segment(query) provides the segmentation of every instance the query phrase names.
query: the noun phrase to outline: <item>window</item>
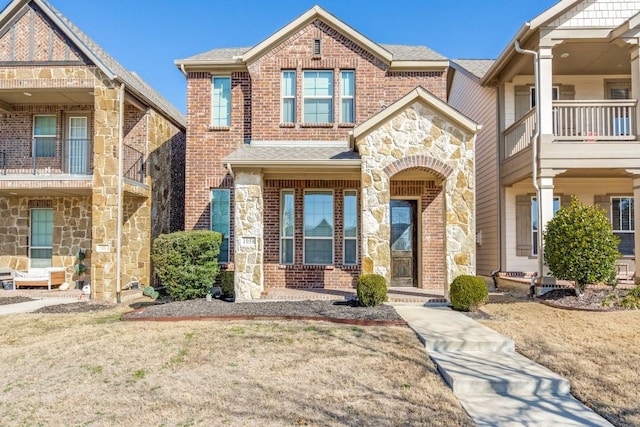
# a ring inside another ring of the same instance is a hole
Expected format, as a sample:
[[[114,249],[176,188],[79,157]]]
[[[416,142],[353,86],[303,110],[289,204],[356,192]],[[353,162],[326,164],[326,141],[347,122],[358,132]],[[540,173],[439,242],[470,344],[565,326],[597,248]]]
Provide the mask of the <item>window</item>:
[[[532,247],[532,255],[537,257],[538,251],[538,212],[537,201],[536,197],[531,197],[531,217]],[[559,197],[553,197],[553,209],[554,215],[560,208],[561,203]]]
[[[212,189],[211,212],[211,230],[222,233],[223,239],[220,247],[219,262],[225,264],[229,262],[229,247],[230,225],[230,190],[226,189]]]
[[[35,268],[51,267],[52,263],[53,231],[53,209],[31,209],[30,216],[31,216],[30,227],[30,267]]]
[[[343,209],[344,207],[343,220],[344,223],[343,228],[344,237],[343,252],[343,263],[346,265],[353,265],[357,264],[357,195],[356,191],[349,190],[344,192]]]
[[[322,44],[321,43],[321,39],[314,39],[313,42],[313,55],[316,56],[321,55],[321,48]]]
[[[280,264],[285,264],[289,265],[294,264],[294,247],[295,213],[294,190],[283,190],[281,200],[281,221],[280,225],[281,247]]]
[[[530,108],[534,108],[536,105],[536,91],[535,87],[531,87],[530,90]],[[558,100],[559,96],[560,90],[558,86],[553,86],[552,89],[552,100]]]
[[[56,116],[48,115],[43,115],[41,116],[34,116],[33,137],[33,157],[55,157],[56,153]]]
[[[296,71],[282,71],[282,78],[281,90],[282,98],[282,123],[295,123],[296,105],[295,101],[296,89]]]
[[[628,256],[634,255],[634,232],[635,228],[634,219],[634,201],[633,197],[611,197],[611,223],[613,228],[614,234],[620,238],[619,250],[623,255]]]
[[[341,77],[340,81],[341,89],[341,108],[340,119],[341,123],[355,123],[354,98],[354,88],[355,84],[354,71],[341,71]]]
[[[303,88],[303,97],[304,123],[333,123],[333,71],[304,71]]]
[[[304,197],[304,213],[303,217],[304,225],[304,264],[319,265],[329,265],[333,263],[333,236],[334,220],[333,195],[332,191],[313,190],[315,191],[306,191]]]
[[[230,110],[231,104],[230,100],[231,98],[230,87],[231,81],[230,77],[213,77],[212,88],[212,100],[211,123],[214,127],[230,127]]]

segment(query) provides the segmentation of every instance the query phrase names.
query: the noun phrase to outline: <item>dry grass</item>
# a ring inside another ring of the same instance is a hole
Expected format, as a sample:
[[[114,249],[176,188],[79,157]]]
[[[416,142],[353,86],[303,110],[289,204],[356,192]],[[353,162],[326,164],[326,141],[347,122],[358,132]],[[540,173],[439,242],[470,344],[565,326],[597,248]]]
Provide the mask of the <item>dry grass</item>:
[[[53,426],[84,425],[88,426],[143,425],[149,426],[270,425],[414,425],[449,426],[473,424],[438,374],[411,330],[399,327],[355,327],[324,323],[268,321],[150,323],[120,322],[118,310],[70,315],[36,314],[1,317],[0,352],[2,359],[0,386],[2,426]]]
[[[552,308],[537,303],[506,297],[493,297],[493,302],[483,307],[482,311],[490,316],[491,320],[481,320],[482,323],[514,339],[519,352],[569,379],[573,395],[617,426],[640,426],[640,413],[639,389],[640,383],[640,335],[638,331],[640,324],[640,311],[610,312],[594,312],[570,311]]]

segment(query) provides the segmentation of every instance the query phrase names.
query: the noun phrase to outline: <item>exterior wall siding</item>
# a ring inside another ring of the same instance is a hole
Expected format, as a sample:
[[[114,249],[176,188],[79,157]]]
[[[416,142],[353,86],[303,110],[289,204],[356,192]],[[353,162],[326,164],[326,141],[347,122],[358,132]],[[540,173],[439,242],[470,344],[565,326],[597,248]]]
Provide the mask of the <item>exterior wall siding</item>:
[[[550,27],[568,28],[575,27],[598,27],[619,26],[626,20],[637,14],[640,9],[640,1],[620,0],[585,0],[550,23]]]

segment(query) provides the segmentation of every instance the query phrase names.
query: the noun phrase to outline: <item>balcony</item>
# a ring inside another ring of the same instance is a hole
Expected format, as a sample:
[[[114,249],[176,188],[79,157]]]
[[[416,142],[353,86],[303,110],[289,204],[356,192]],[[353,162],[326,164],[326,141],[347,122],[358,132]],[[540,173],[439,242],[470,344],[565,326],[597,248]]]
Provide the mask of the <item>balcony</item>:
[[[554,143],[623,143],[637,140],[637,125],[636,120],[637,100],[605,100],[563,101],[553,101],[553,109],[552,114]],[[530,146],[536,122],[535,107],[504,131],[504,159],[510,158]]]
[[[0,150],[1,172],[3,176],[37,176],[42,178],[55,175],[91,176],[93,172],[93,154],[92,139],[73,139],[35,138],[33,139],[0,139]]]

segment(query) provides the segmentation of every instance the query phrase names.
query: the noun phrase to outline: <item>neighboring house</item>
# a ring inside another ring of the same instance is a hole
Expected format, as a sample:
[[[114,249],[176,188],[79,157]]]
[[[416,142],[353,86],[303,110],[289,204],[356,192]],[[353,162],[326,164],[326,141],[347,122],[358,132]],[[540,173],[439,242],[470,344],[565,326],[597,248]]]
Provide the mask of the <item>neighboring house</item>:
[[[459,59],[451,61],[451,67],[448,77],[448,103],[481,125],[482,129],[477,134],[475,147],[476,173],[476,274],[487,276],[500,265],[499,248],[500,214],[498,172],[499,168],[499,158],[496,144],[497,132],[497,92],[495,88],[481,86],[480,81],[489,68],[494,64],[495,60],[466,60]]]
[[[151,284],[150,247],[152,238],[161,233],[183,228],[184,180],[184,116],[135,74],[125,69],[48,3],[42,0],[13,0],[0,14],[0,266],[23,270],[39,267],[66,267],[66,281],[73,283],[75,255],[79,249],[87,250],[88,281],[91,285],[92,298],[115,302],[118,291],[134,280],[143,285]]]
[[[487,192],[478,193],[478,207],[489,201],[499,200],[500,233],[483,233],[479,254],[486,246],[499,248],[499,262],[494,266],[504,271],[540,272],[538,236],[558,208],[569,203],[571,196],[576,196],[582,203],[601,206],[611,220],[615,234],[621,238],[620,250],[624,257],[620,262],[633,271],[635,254],[640,250],[640,240],[634,232],[640,213],[634,209],[634,201],[640,197],[640,140],[638,135],[639,115],[637,100],[640,95],[640,1],[588,0],[563,0],[525,24],[482,78],[481,83],[485,88],[495,88],[497,99],[497,139],[478,139],[478,169],[498,167],[492,184],[487,184]],[[540,73],[539,94],[535,84],[533,56],[516,52],[515,42],[519,42],[522,48],[538,52]],[[497,211],[478,209],[478,224],[493,223]],[[457,108],[481,122],[463,102]],[[540,129],[540,137],[531,146],[535,128]],[[487,165],[479,159],[486,152]],[[540,114],[540,124],[536,127],[536,113]],[[481,268],[486,275],[490,264]]]
[[[254,47],[217,49],[175,62],[187,78],[187,122],[185,227],[189,229],[214,229],[224,234],[220,261],[234,271],[237,298],[258,298],[271,288],[351,288],[360,273],[380,273],[393,286],[412,286],[446,292],[452,279],[461,274],[473,274],[475,261],[474,200],[474,141],[478,125],[445,103],[449,60],[423,46],[382,45],[375,43],[317,5]]]

